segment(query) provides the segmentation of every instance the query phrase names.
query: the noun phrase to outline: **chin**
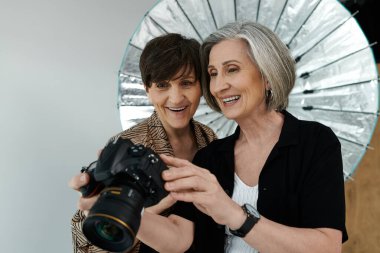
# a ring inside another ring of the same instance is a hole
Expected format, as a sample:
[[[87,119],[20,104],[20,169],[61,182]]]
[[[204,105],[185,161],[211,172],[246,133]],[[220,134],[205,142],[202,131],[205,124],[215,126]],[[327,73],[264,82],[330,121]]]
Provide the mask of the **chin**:
[[[236,121],[237,117],[233,115],[224,115],[226,119],[227,118],[228,120],[232,120]]]
[[[186,128],[189,124],[189,120],[181,122],[174,122],[171,124],[172,128],[177,129],[182,129]]]
[[[236,119],[239,115],[236,113],[237,112],[232,110],[226,109],[222,110],[221,111],[225,118],[226,117],[228,119],[232,120]]]

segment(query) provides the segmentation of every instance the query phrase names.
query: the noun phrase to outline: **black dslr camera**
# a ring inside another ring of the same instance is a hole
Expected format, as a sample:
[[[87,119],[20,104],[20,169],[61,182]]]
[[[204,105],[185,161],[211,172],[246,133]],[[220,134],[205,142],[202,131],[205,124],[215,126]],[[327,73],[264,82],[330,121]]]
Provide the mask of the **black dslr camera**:
[[[83,224],[83,232],[87,239],[93,244],[103,249],[114,252],[119,252],[124,251],[132,247],[134,242],[135,237],[140,225],[141,215],[142,208],[156,204],[169,193],[163,187],[164,182],[161,177],[162,171],[168,168],[154,151],[141,145],[134,145],[130,140],[119,138],[109,143],[103,150],[98,160],[88,166],[83,168],[81,172],[87,172],[90,176],[90,183],[79,190],[82,192],[83,197],[90,197],[100,193],[98,200],[90,210],[88,215]]]

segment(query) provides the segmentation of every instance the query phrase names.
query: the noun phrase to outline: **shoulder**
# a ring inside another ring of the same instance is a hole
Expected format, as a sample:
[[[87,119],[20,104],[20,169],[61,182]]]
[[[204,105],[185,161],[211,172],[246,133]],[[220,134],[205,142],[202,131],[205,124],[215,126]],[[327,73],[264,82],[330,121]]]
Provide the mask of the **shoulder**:
[[[220,156],[223,156],[228,153],[233,152],[233,151],[235,140],[234,135],[219,139],[216,139],[210,143],[206,146],[200,149],[196,154],[194,161],[206,161],[210,162],[214,159],[220,159]]]
[[[343,179],[343,170],[341,148],[340,141],[331,128],[319,122],[303,120],[298,120],[295,132],[291,133],[297,140],[291,143],[288,149],[291,163],[297,168],[301,168],[297,172],[312,181],[325,178],[336,179],[338,180]]]
[[[109,142],[113,141],[118,138],[126,139],[130,139],[133,143],[137,144],[137,143],[141,144],[145,144],[148,130],[148,119],[147,119],[143,121],[130,128],[123,131],[117,134],[110,138]]]
[[[197,121],[193,120],[191,122],[198,147],[200,149],[208,145],[212,142],[217,139],[217,136],[211,128]]]
[[[323,124],[318,122],[312,121],[299,120],[299,134],[301,141],[312,142],[316,144],[337,144],[341,145],[337,137],[331,128]]]
[[[231,136],[230,136],[219,139],[216,139],[208,145],[200,150],[202,152],[217,152],[221,149],[226,145],[230,145],[229,144],[231,141]]]
[[[314,121],[304,120],[298,119],[287,111],[283,112],[285,119],[280,138],[287,143],[297,143],[307,145],[315,145],[319,143],[340,143],[337,137],[330,127],[318,122]]]
[[[211,128],[200,122],[195,120],[192,121],[192,122],[194,126],[195,131],[199,131],[203,134],[207,135],[208,139],[213,139],[211,140],[217,139],[217,135],[215,133]]]

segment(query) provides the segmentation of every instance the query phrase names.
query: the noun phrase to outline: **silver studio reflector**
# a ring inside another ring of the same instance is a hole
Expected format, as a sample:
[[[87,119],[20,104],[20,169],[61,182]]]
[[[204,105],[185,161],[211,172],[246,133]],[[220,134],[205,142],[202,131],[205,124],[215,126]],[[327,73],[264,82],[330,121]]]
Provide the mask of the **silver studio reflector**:
[[[139,68],[139,58],[146,43],[153,38],[171,32],[182,34],[196,39],[200,42],[219,27],[236,20],[249,20],[258,22],[272,29],[289,48],[297,64],[297,80],[290,96],[288,111],[300,119],[318,121],[332,128],[342,144],[343,163],[345,179],[351,176],[367,149],[377,122],[379,104],[378,97],[379,91],[377,70],[370,45],[354,17],[336,0],[217,0],[162,0],[157,3],[145,16],[130,40],[125,53],[119,73],[119,88],[118,105],[123,130],[128,128],[143,120],[153,112],[153,107],[149,102],[142,84]],[[195,115],[195,119],[210,126],[220,138],[232,134],[237,123],[226,119],[222,114],[212,111],[202,98],[201,103]]]

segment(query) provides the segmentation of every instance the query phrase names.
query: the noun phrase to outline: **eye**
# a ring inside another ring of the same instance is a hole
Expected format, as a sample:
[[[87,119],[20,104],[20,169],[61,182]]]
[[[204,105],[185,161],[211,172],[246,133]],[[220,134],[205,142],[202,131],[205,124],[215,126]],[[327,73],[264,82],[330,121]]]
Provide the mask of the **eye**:
[[[159,89],[165,89],[169,87],[169,83],[167,82],[161,81],[163,82],[159,82],[155,83],[155,86]]]
[[[216,77],[217,76],[217,72],[218,71],[213,70],[209,71],[209,74],[210,78]]]
[[[181,84],[182,86],[187,87],[192,86],[195,82],[192,80],[185,80],[187,79],[183,80],[182,79]]]
[[[234,73],[239,71],[239,69],[238,68],[234,66],[230,66],[229,68],[228,66],[227,72],[230,73]]]

